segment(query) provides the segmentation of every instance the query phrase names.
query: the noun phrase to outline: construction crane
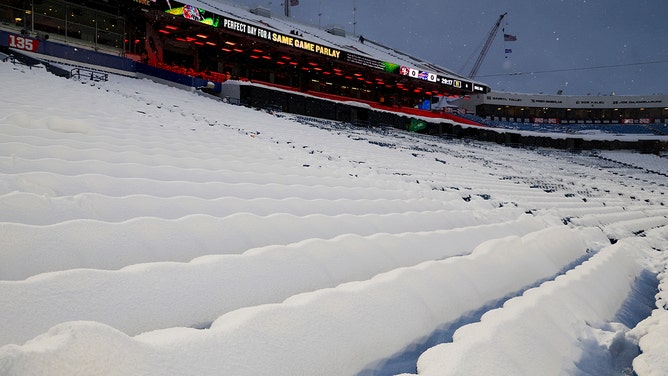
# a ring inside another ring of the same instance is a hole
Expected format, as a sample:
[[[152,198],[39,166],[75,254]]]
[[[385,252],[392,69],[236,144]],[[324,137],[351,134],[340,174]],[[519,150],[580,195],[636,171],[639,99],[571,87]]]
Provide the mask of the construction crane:
[[[503,19],[507,15],[507,11],[506,13],[500,15],[494,26],[492,28],[489,33],[486,41],[475,63],[468,76],[469,78],[473,78],[476,76],[479,69],[482,63],[486,56],[488,51],[491,46],[501,24]]]

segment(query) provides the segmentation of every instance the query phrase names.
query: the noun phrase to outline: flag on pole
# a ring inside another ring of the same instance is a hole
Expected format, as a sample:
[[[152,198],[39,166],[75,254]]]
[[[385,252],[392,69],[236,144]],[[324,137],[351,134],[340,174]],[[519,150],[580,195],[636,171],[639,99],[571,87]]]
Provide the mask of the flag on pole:
[[[505,34],[504,32],[504,41],[515,41],[517,40],[517,36],[509,34]]]
[[[295,6],[299,5],[299,0],[290,0],[290,6]]]

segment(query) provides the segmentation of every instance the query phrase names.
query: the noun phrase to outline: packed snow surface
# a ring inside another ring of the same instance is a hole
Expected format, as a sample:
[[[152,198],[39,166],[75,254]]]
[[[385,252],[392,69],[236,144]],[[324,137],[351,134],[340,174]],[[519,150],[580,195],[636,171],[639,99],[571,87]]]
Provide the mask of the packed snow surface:
[[[666,275],[668,240],[668,162],[665,158],[619,151],[576,153],[542,149],[532,150],[413,134],[389,128],[356,128],[346,124],[233,106],[197,93],[119,76],[103,83],[58,79],[44,70],[0,63],[3,97],[0,116],[0,375],[491,375],[629,375],[668,375],[668,303]]]

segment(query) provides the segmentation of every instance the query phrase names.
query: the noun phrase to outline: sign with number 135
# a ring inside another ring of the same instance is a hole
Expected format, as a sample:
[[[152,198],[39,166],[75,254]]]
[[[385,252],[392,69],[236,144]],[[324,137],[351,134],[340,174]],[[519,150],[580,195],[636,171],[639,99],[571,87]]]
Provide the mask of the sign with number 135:
[[[39,44],[39,40],[37,40],[17,35],[11,34],[8,36],[9,40],[8,41],[9,47],[34,52],[36,52]]]

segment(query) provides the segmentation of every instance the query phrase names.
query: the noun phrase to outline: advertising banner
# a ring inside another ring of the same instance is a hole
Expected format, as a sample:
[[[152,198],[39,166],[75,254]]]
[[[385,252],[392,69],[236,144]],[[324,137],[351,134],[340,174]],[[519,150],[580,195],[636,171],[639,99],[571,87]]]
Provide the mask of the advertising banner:
[[[39,45],[40,40],[14,34],[8,34],[8,47],[33,52],[37,52]]]

